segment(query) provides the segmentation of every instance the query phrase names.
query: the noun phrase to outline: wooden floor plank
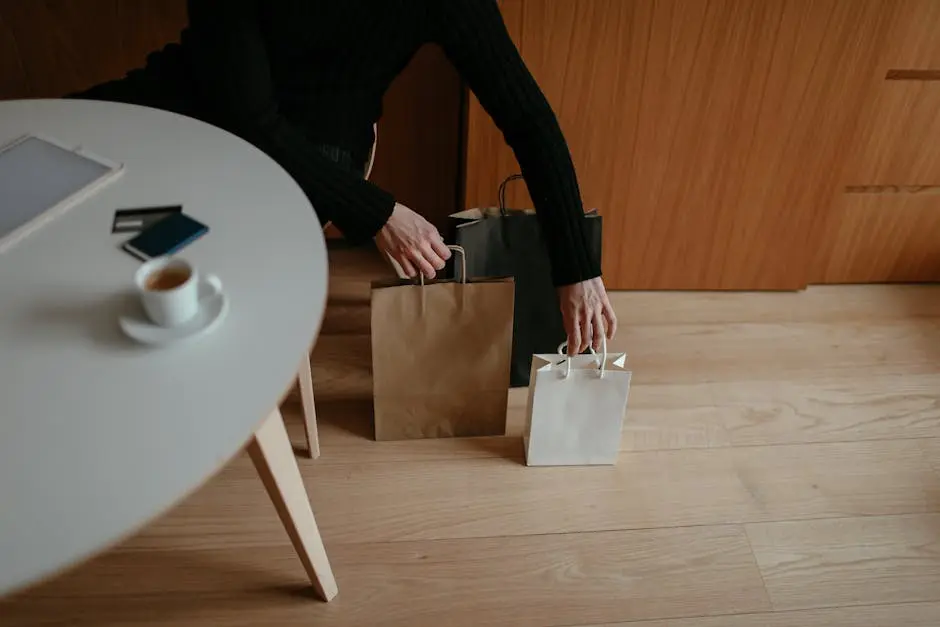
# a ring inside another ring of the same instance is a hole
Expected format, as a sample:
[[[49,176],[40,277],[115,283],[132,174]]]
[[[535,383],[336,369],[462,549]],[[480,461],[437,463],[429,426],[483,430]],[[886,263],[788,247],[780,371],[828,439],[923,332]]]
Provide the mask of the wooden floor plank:
[[[936,472],[940,473],[940,438],[933,438],[931,439],[923,439],[919,440],[920,445],[924,453],[925,458],[929,464],[933,467]]]
[[[813,381],[825,377],[843,378],[869,375],[934,374],[940,359],[940,325],[932,318],[922,318],[899,325],[895,321],[859,322],[844,325],[815,322],[658,325],[627,327],[612,344],[611,350],[628,352],[637,383],[688,383],[708,381],[736,382],[780,378],[796,381]]]
[[[216,626],[245,625],[389,626],[440,625],[475,627],[488,624],[538,627],[604,621],[767,610],[770,606],[743,532],[739,527],[724,527],[381,544],[358,544],[333,547],[330,552],[341,593],[329,604],[319,603],[302,592],[303,573],[287,545],[257,549],[109,554],[0,608],[2,619],[16,625],[94,625],[159,624]]]
[[[922,374],[936,374],[940,356],[940,325],[935,318],[921,318],[899,324],[896,320],[844,325],[815,322],[658,325],[626,327],[611,344],[610,351],[626,352],[637,384],[684,384],[712,382],[768,381],[783,378],[794,381],[812,382],[824,377],[838,378]],[[327,398],[355,396],[362,398],[371,396],[371,357],[368,330],[354,334],[326,334],[319,339],[313,354],[314,380],[319,392]]]
[[[361,398],[352,393],[340,398],[321,395],[316,398],[322,454],[320,463],[379,462],[439,460],[485,457],[521,457],[523,453],[521,439],[524,429],[527,392],[525,388],[511,390],[507,412],[507,437],[475,438],[450,438],[377,443],[373,441],[372,410],[371,397]],[[624,423],[621,447],[623,451],[724,446],[731,443],[724,424],[723,411],[713,405],[710,384],[671,385],[667,384],[636,384],[631,387],[629,409]],[[289,402],[282,410],[289,427],[301,425],[301,405]],[[353,384],[347,384],[347,392]]]
[[[679,384],[633,384],[620,449],[627,451],[760,445],[767,444],[856,441],[895,438],[940,438],[940,373],[868,376],[801,381],[784,380]],[[470,440],[431,440],[377,444],[372,441],[372,400],[349,395],[343,399],[318,398],[325,462],[372,461],[395,461],[521,455],[521,443],[498,438]],[[507,436],[521,437],[524,427],[526,390],[512,390],[507,415]],[[289,422],[300,409],[296,404],[284,410]]]
[[[751,524],[745,527],[775,609],[781,610],[817,607],[940,600],[940,514],[915,515]]]
[[[935,373],[868,376],[796,382],[785,380],[739,383],[715,383],[710,386],[712,397],[722,416],[723,441],[731,445],[746,445],[793,442],[852,441],[898,437],[917,438],[932,438],[940,436],[940,369]]]
[[[318,522],[328,546],[350,543],[562,533],[940,511],[940,479],[925,460],[917,440],[624,453],[616,467],[574,468],[526,468],[519,460],[503,458],[360,464],[328,464],[299,460]],[[206,548],[276,544],[283,534],[250,464],[241,458],[167,517],[150,526],[130,543],[129,548],[147,550],[173,547]]]
[[[582,627],[888,627],[892,626],[915,627],[935,627],[940,624],[940,603],[912,603],[908,604],[881,605],[858,607],[845,607],[814,610],[802,610],[781,612],[660,620],[624,622],[577,626]]]

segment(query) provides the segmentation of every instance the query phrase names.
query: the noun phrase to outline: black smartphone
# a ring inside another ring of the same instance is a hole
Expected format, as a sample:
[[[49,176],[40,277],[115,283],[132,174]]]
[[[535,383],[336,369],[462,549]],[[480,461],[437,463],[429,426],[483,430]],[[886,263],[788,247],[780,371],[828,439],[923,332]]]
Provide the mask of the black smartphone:
[[[124,243],[122,247],[126,252],[143,261],[158,257],[171,255],[182,249],[208,232],[209,227],[182,213],[175,213],[146,228],[133,238]]]

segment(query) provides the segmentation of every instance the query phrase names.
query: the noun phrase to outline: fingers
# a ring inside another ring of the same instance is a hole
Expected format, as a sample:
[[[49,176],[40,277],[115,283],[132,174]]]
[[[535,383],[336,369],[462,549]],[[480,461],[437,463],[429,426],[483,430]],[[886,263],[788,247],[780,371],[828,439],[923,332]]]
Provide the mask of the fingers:
[[[610,341],[615,338],[618,326],[617,316],[612,306],[608,300],[604,304],[602,312],[606,323],[607,336]]]
[[[407,257],[401,254],[396,260],[407,278],[413,278],[417,276],[415,268]]]
[[[425,250],[410,249],[400,253],[393,257],[401,267],[402,270],[408,278],[415,278],[419,273],[424,275],[427,279],[433,279],[437,276],[437,271],[445,267],[445,261],[428,246]]]
[[[568,355],[575,355],[580,353],[576,348],[580,345],[582,336],[581,333],[580,328],[574,327],[568,337],[568,347],[566,351]]]
[[[446,266],[445,258],[440,255],[433,243],[427,242],[422,245],[421,252],[423,256],[435,270],[441,270]],[[445,245],[444,249],[449,251]]]
[[[440,237],[439,235],[438,237],[431,240],[430,245],[433,252],[441,259],[445,261],[451,258],[452,252]]]
[[[437,275],[437,271],[444,268],[446,262],[436,251],[434,246],[430,243],[425,242],[420,248],[414,249],[409,249],[399,255],[399,262],[409,278],[415,278],[418,273],[423,274],[428,279],[434,279]]]
[[[409,249],[406,254],[415,269],[416,269],[428,279],[433,279],[436,275],[436,271],[434,266],[431,261],[426,258],[422,251],[415,249]]]
[[[444,268],[445,260],[451,257],[450,250],[446,247],[438,230],[424,218],[400,203],[396,203],[391,216],[375,238],[380,248],[394,258],[409,277],[414,278],[419,272],[430,279],[434,279],[438,270]]]
[[[593,330],[592,318],[590,310],[586,311],[582,311],[579,320],[580,340],[576,349],[573,353],[569,351],[569,354],[579,354],[583,352],[592,344]]]
[[[451,255],[450,249],[446,246],[438,233],[435,230],[433,234],[429,234],[413,248],[408,249],[407,253],[415,267],[428,279],[434,279],[437,275],[437,271],[444,269],[447,260]]]
[[[603,348],[604,340],[607,336],[605,320],[601,308],[598,308],[594,313],[592,317],[592,347],[596,352],[600,352]]]

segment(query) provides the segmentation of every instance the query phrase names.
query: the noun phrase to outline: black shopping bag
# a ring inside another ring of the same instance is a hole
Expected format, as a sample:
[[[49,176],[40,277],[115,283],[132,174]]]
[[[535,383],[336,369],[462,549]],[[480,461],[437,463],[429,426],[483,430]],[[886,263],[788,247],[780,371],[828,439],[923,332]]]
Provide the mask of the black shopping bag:
[[[532,356],[539,353],[553,353],[566,338],[556,289],[552,281],[549,257],[534,209],[507,209],[505,201],[505,188],[509,182],[521,179],[522,175],[516,174],[504,180],[499,189],[499,208],[471,209],[450,215],[455,221],[455,243],[466,251],[468,275],[481,277],[512,276],[515,282],[515,310],[513,324],[512,353],[510,368],[510,386],[523,387],[529,384]],[[599,263],[601,258],[602,234],[602,220],[595,210],[585,213],[586,229],[589,235],[592,253]]]

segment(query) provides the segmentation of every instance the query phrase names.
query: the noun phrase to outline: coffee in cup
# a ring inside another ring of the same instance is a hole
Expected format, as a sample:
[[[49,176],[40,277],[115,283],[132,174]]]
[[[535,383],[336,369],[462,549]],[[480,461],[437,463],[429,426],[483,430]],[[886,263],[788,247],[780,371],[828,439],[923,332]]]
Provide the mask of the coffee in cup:
[[[145,285],[146,289],[150,291],[166,291],[174,289],[181,286],[190,278],[191,274],[188,268],[176,267],[166,267],[153,272],[147,277]]]
[[[179,326],[195,316],[199,308],[198,274],[195,268],[185,260],[165,257],[151,260],[143,264],[134,275],[135,283],[147,316],[156,324],[166,327]]]

